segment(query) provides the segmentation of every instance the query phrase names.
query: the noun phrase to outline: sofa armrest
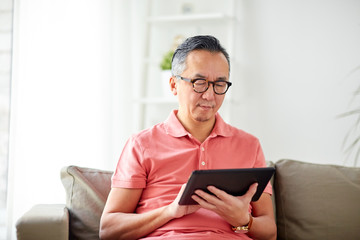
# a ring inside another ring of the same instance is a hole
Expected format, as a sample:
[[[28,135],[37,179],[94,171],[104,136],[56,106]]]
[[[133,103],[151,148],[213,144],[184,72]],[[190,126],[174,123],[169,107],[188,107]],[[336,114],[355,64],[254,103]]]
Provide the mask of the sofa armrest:
[[[65,204],[40,204],[34,206],[19,219],[16,224],[17,238],[19,240],[30,240],[34,239],[41,240],[41,239],[64,240],[69,238],[69,213],[67,209]]]

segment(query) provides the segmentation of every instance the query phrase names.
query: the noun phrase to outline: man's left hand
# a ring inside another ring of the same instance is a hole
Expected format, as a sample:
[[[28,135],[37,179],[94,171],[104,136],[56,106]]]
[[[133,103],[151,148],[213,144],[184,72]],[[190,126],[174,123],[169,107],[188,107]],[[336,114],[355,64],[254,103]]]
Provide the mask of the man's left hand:
[[[208,190],[215,195],[211,195],[201,190],[196,190],[194,195],[192,197],[201,207],[212,211],[216,213],[227,221],[230,225],[234,226],[238,226],[245,225],[249,222],[250,218],[249,213],[249,206],[252,198],[256,191],[258,183],[253,183],[250,187],[248,191],[242,196],[238,197],[233,196],[213,186],[209,186]]]

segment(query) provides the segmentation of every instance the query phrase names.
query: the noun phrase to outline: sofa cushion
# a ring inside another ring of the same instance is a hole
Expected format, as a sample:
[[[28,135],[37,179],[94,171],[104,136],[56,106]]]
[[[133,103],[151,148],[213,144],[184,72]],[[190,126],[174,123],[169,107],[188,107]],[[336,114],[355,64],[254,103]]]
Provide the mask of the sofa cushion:
[[[70,239],[99,239],[99,228],[100,218],[108,195],[111,187],[111,180],[112,172],[94,169],[77,167],[78,166],[68,166],[61,169],[61,179],[66,192],[66,204],[69,210],[70,216]]]
[[[307,163],[289,160],[281,160],[276,163],[275,185],[278,235],[278,239],[289,239],[293,240],[302,239],[360,239],[360,168],[355,168],[330,165],[323,165]]]

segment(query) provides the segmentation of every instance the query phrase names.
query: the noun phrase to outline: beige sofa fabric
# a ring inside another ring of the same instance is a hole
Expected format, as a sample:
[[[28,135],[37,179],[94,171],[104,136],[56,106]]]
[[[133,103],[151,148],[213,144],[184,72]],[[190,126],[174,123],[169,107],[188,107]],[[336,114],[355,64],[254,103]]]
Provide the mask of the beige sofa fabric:
[[[68,239],[69,233],[69,214],[67,209],[64,204],[40,204],[33,207],[18,220],[16,224],[17,234],[17,240],[39,240],[43,239],[60,240],[64,240]]]
[[[289,239],[293,240],[302,239],[325,239],[329,240],[348,239],[360,239],[360,168],[354,168],[338,166],[313,164],[287,160],[281,160],[276,163],[275,187],[276,191],[277,224],[278,228],[278,239]]]
[[[61,171],[61,179],[66,191],[66,203],[70,213],[70,239],[84,239],[88,240],[95,239],[99,239],[98,235],[99,233],[99,222],[107,197],[111,187],[111,180],[112,172],[95,169],[76,167],[78,166],[69,166],[63,168]]]

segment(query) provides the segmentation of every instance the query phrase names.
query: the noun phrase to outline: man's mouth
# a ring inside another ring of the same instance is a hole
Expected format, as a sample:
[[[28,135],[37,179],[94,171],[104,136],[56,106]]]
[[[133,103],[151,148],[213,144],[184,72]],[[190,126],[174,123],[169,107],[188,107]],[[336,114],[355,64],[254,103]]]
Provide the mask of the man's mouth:
[[[199,107],[203,109],[211,109],[215,106],[214,105],[202,104],[198,104],[198,108]]]

